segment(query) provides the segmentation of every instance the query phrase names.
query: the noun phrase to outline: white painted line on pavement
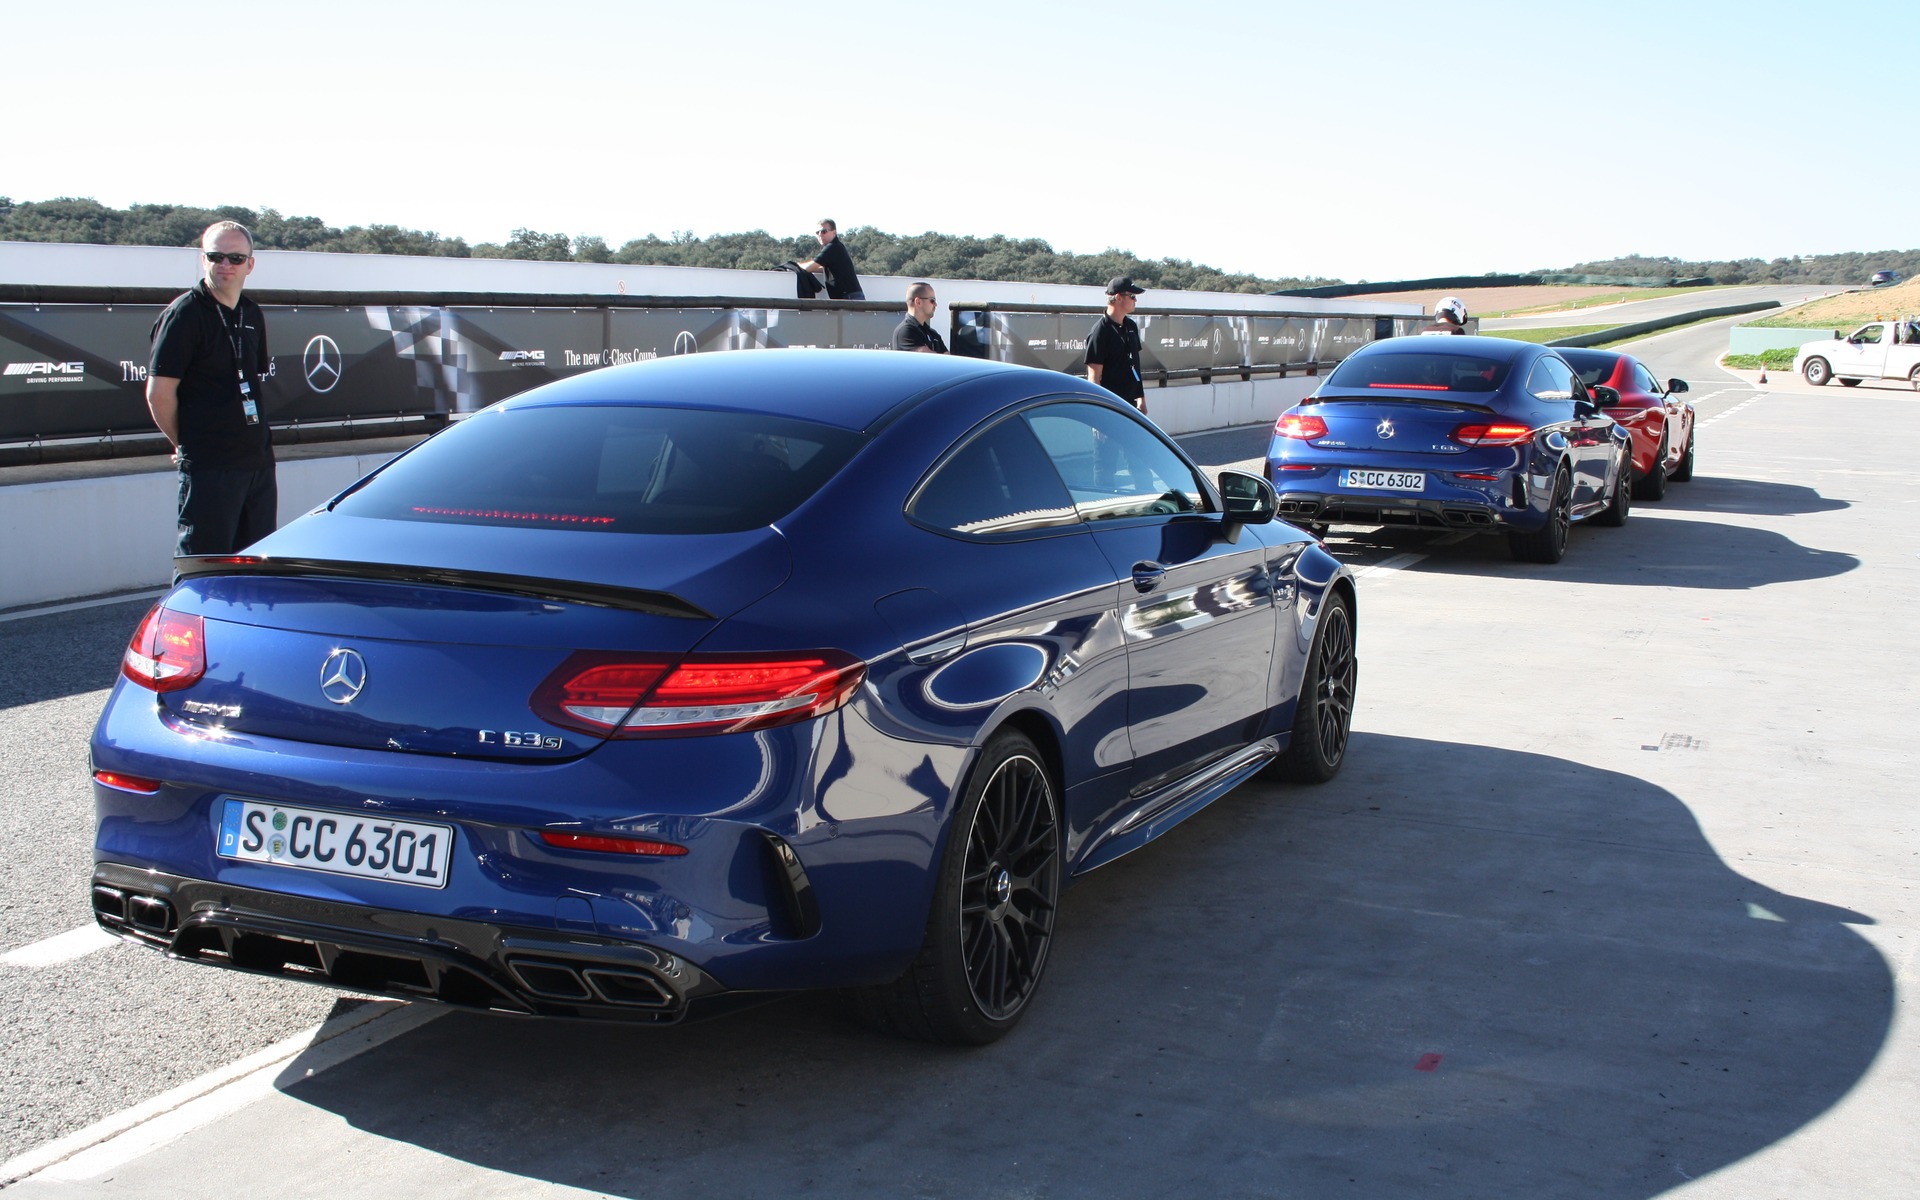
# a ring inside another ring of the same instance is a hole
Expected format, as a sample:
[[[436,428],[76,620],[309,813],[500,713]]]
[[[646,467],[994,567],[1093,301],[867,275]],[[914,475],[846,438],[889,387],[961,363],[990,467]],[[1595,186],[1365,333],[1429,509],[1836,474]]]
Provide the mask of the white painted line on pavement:
[[[121,940],[96,925],[88,925],[0,954],[0,964],[19,967],[38,968],[61,964],[117,944]]]
[[[64,1182],[95,1178],[301,1080],[313,1076],[440,1017],[450,1010],[432,1005],[377,1000],[71,1134],[0,1164],[0,1190],[29,1176]]]
[[[1378,563],[1358,568],[1354,572],[1356,580],[1367,579],[1371,581],[1369,587],[1384,582],[1397,572],[1403,571],[1430,556],[1427,552],[1408,552],[1393,556]],[[1476,535],[1468,532],[1460,531],[1446,534],[1435,538],[1430,544],[1435,547],[1456,544]]]
[[[1768,393],[1760,392],[1724,411],[1697,424],[1703,428],[1730,417],[1766,397]]]
[[[0,622],[5,622],[140,600],[154,600],[165,594],[169,589],[153,590],[85,600],[46,605],[0,613]]]

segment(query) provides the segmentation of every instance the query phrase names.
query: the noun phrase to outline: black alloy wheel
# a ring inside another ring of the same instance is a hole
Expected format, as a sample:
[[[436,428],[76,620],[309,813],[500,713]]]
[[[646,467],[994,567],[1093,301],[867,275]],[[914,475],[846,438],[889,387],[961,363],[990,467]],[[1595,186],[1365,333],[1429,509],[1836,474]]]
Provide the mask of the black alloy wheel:
[[[1563,467],[1557,472],[1545,522],[1539,529],[1530,531],[1514,531],[1509,534],[1509,549],[1514,558],[1521,561],[1554,564],[1562,560],[1568,543],[1572,521],[1571,512],[1572,487],[1570,472]]]
[[[1823,358],[1817,356],[1808,359],[1803,366],[1802,373],[1808,383],[1817,386],[1824,386],[1832,376],[1830,367],[1827,361]]]
[[[1652,469],[1645,475],[1633,480],[1632,499],[1651,501],[1661,501],[1664,497],[1668,480],[1666,462],[1669,446],[1667,435],[1663,432]]]
[[[1686,447],[1671,477],[1674,482],[1690,482],[1694,475],[1696,439],[1690,431]],[[1920,389],[1920,382],[1915,386]]]
[[[1620,527],[1626,524],[1630,511],[1632,490],[1631,483],[1631,456],[1629,452],[1622,455],[1616,474],[1616,479],[1605,509],[1595,516],[1595,524],[1608,527]],[[1654,472],[1664,478],[1664,464],[1663,460]]]
[[[1288,750],[1269,769],[1280,778],[1298,783],[1323,783],[1333,778],[1341,767],[1350,736],[1357,681],[1355,629],[1351,605],[1344,593],[1333,591],[1323,602],[1298,701]]]
[[[925,941],[911,969],[895,983],[863,992],[858,998],[863,1015],[894,1032],[931,1041],[983,1045],[999,1039],[1016,1024],[1040,984],[1048,960],[1061,882],[1061,841],[1059,809],[1052,780],[1035,745],[1019,732],[1003,731],[988,742],[955,809],[939,871]]]

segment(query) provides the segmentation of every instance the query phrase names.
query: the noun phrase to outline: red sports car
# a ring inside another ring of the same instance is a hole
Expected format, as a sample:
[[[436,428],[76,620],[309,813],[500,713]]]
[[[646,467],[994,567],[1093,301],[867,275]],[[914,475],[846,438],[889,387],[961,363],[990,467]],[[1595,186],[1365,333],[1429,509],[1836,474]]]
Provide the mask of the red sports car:
[[[1633,356],[1611,350],[1556,348],[1589,388],[1604,386],[1618,393],[1618,403],[1603,404],[1604,410],[1630,432],[1632,442],[1633,498],[1659,501],[1664,495],[1668,481],[1685,482],[1692,479],[1695,456],[1695,412],[1691,401],[1682,397],[1689,387],[1683,379],[1669,379],[1663,387],[1651,371]]]

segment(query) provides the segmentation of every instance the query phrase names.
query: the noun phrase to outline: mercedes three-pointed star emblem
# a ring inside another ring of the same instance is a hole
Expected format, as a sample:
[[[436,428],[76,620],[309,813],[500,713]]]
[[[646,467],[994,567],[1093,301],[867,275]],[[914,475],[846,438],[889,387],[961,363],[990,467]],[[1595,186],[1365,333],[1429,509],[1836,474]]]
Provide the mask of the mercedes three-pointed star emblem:
[[[333,389],[340,381],[342,356],[337,343],[327,335],[317,335],[309,340],[303,352],[303,374],[310,389],[318,393],[324,393]]]
[[[352,649],[337,648],[330,653],[324,662],[320,675],[320,691],[329,702],[339,705],[348,705],[362,693],[368,681],[368,669],[362,656]]]

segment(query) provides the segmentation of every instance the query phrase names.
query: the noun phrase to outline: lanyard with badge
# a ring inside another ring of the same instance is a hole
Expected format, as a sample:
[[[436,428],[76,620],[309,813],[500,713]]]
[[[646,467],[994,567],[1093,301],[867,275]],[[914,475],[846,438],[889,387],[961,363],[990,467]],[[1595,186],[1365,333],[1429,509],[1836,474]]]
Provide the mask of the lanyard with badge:
[[[244,318],[236,311],[233,320],[229,322],[226,307],[216,302],[224,329],[232,346],[244,416],[247,424],[254,425],[259,423],[258,405],[251,388],[245,369],[246,357]]]

